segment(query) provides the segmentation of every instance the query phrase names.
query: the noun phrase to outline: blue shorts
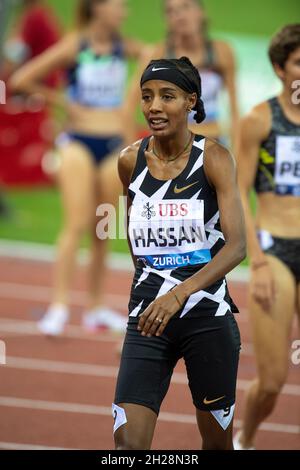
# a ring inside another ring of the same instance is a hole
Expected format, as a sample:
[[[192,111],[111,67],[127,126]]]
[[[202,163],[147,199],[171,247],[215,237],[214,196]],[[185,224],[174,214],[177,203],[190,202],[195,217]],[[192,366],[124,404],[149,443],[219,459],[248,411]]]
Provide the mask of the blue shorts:
[[[57,139],[57,143],[58,147],[62,146],[69,142],[73,141],[77,141],[84,146],[85,146],[91,155],[96,166],[100,163],[110,154],[115,151],[122,146],[122,138],[118,136],[100,137],[85,135],[76,133],[68,132],[60,135]]]

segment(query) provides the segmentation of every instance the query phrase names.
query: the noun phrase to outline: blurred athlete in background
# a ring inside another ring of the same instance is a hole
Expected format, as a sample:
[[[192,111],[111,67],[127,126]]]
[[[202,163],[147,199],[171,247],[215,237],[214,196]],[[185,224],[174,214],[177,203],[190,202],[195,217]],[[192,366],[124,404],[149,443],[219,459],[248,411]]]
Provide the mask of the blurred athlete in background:
[[[206,120],[199,126],[193,120],[193,112],[189,118],[189,127],[194,132],[202,133],[208,137],[220,139],[224,133],[220,126],[219,117],[219,105],[218,101],[221,90],[225,88],[228,92],[231,116],[228,120],[228,125],[233,143],[238,120],[238,109],[236,99],[235,74],[235,62],[232,49],[226,42],[218,40],[211,40],[209,36],[207,16],[201,1],[197,0],[165,0],[164,5],[167,28],[167,39],[158,56],[164,56],[169,58],[187,56],[200,72],[202,84],[202,97],[206,112]]]
[[[274,36],[269,47],[269,56],[275,72],[282,82],[283,88],[279,96],[274,97],[258,105],[242,120],[240,145],[238,155],[239,180],[247,227],[251,274],[249,308],[252,325],[258,376],[247,392],[244,423],[242,430],[236,435],[234,443],[236,449],[246,449],[253,448],[255,434],[260,423],[269,416],[273,410],[288,373],[291,329],[295,311],[300,315],[300,101],[295,88],[295,82],[300,80],[300,24],[293,24],[285,27]],[[252,216],[249,201],[249,194],[252,187],[256,191],[258,206],[255,218]]]
[[[193,132],[202,133],[208,137],[224,141],[224,134],[230,134],[231,143],[234,148],[239,115],[236,96],[235,75],[235,62],[233,52],[230,46],[224,41],[210,39],[208,29],[208,20],[202,3],[198,0],[164,0],[163,4],[167,27],[167,38],[165,43],[159,45],[154,49],[153,57],[177,58],[181,56],[187,56],[197,68],[201,76],[203,99],[206,111],[206,118],[204,122],[197,125],[193,119],[193,112],[189,117],[189,127]],[[225,89],[228,93],[230,112],[227,122],[228,126],[227,130],[222,129],[220,124],[219,107],[220,92]],[[132,100],[138,101],[140,92],[137,85],[131,89]],[[142,73],[140,69],[135,80],[138,84],[138,76]],[[228,142],[228,135],[225,141]]]
[[[120,146],[133,139],[130,121],[124,122],[123,108],[127,75],[127,59],[140,60],[146,48],[140,42],[123,37],[121,33],[121,27],[127,13],[125,0],[80,0],[78,7],[78,26],[75,31],[67,35],[56,45],[18,71],[11,80],[12,87],[16,90],[22,90],[28,93],[42,93],[48,102],[64,107],[68,116],[68,130],[58,138],[58,146],[61,157],[61,164],[58,175],[65,214],[63,229],[59,239],[57,260],[54,278],[54,295],[53,300],[39,326],[44,334],[57,335],[61,333],[69,317],[68,294],[74,269],[76,253],[83,234],[88,230],[92,235],[92,242],[89,275],[89,301],[88,310],[84,317],[84,325],[89,328],[108,327],[122,332],[126,325],[125,317],[104,307],[103,292],[106,269],[107,240],[102,240],[96,236],[96,209],[100,203],[115,203],[121,193],[121,188],[117,176],[116,153]],[[68,83],[66,97],[48,88],[39,86],[38,81],[48,73],[62,67],[66,68]]]
[[[45,183],[47,179],[42,170],[42,161],[43,155],[53,143],[54,133],[49,132],[52,127],[51,113],[40,100],[34,100],[21,96],[13,97],[7,88],[6,99],[6,104],[0,106],[0,151],[1,155],[0,168],[0,181],[7,185]],[[18,8],[12,8],[11,2],[1,2],[0,22],[1,30],[1,44],[0,79],[6,83],[11,74],[26,62],[37,56],[57,42],[61,33],[58,19],[52,10],[40,0],[24,0],[17,3]],[[45,83],[53,88],[58,86],[61,82],[61,76],[58,71],[45,77]],[[14,16],[10,24],[9,18],[12,14]],[[9,211],[3,212],[9,215]]]
[[[59,20],[49,6],[40,0],[22,0],[20,12],[17,17],[12,26],[7,40],[5,41],[3,53],[4,62],[1,69],[1,75],[6,78],[19,67],[27,61],[37,56],[49,48],[59,40],[61,35],[61,29],[59,25]],[[50,86],[55,86],[58,82],[58,73],[56,72],[45,78],[45,82]]]

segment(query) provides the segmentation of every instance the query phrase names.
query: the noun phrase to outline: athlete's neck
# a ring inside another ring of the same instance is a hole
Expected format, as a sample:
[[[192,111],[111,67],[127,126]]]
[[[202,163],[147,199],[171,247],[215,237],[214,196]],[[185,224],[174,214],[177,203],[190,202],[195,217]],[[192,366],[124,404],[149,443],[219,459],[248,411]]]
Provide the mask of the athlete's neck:
[[[299,90],[297,93],[297,90],[284,89],[280,95],[278,97],[279,102],[282,107],[284,111],[290,119],[298,124],[299,122],[300,124],[300,95]]]
[[[199,34],[191,33],[192,34],[181,35],[175,36],[174,39],[175,49],[186,50],[191,52],[196,51],[198,51],[204,49],[205,45],[205,38],[203,37]]]
[[[184,150],[187,145],[191,140],[192,136],[191,132],[186,128],[180,135],[176,135],[172,137],[153,137],[153,146],[155,149],[155,153],[158,154],[161,160],[169,161],[175,155],[179,154],[180,152],[185,153]]]
[[[91,41],[92,42],[96,45],[103,45],[111,43],[112,39],[114,36],[113,32],[107,27],[106,26],[104,22],[97,20],[95,20],[90,23],[88,30],[88,34]]]

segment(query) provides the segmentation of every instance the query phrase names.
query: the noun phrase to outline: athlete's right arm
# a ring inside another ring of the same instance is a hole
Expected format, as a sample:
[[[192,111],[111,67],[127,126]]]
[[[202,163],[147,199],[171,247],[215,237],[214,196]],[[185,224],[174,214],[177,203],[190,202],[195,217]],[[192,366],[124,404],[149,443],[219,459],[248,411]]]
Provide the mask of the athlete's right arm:
[[[40,83],[47,75],[53,71],[60,69],[65,69],[73,63],[78,49],[78,33],[70,33],[57,43],[38,56],[27,63],[16,71],[11,77],[8,83],[10,89],[14,92],[24,92],[30,94],[41,94],[49,104],[53,104],[61,106],[66,103],[62,94]]]
[[[141,141],[138,141],[133,144],[127,147],[121,151],[118,161],[118,171],[120,179],[123,185],[123,194],[126,201],[125,208],[126,208],[127,238],[130,251],[134,266],[136,266],[136,259],[132,251],[131,245],[128,234],[129,214],[130,209],[131,205],[131,201],[128,195],[128,190],[133,173],[136,163],[138,151]]]
[[[256,264],[261,262],[265,259],[262,251],[259,245],[257,237],[254,217],[252,213],[249,199],[251,191],[254,185],[255,176],[257,167],[261,142],[267,137],[270,126],[269,124],[268,109],[265,109],[265,102],[256,107],[247,115],[241,120],[239,140],[238,145],[237,160],[238,180],[245,217],[247,233],[248,252],[252,263]]]
[[[241,120],[238,147],[237,158],[238,180],[243,208],[244,210],[247,235],[247,242],[250,261],[251,274],[255,274],[255,276],[251,276],[252,280],[251,293],[257,302],[258,302],[267,310],[269,309],[273,296],[274,287],[271,281],[272,277],[267,264],[267,259],[260,246],[257,235],[257,229],[254,216],[251,209],[250,202],[250,193],[253,187],[256,173],[261,143],[266,139],[270,131],[271,123],[271,116],[268,104],[265,102],[252,109],[252,111]],[[265,280],[262,284],[261,279]]]

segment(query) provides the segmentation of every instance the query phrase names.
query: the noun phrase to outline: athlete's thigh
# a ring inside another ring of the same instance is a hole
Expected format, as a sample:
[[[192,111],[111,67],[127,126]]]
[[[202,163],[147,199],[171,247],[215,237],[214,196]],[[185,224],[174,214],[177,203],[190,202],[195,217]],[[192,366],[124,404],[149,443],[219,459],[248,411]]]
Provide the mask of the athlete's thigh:
[[[249,312],[252,325],[253,337],[259,372],[268,375],[274,372],[281,374],[286,370],[288,357],[288,345],[292,322],[296,306],[296,287],[294,278],[290,270],[276,257],[268,255],[268,260],[270,264],[275,284],[275,300],[270,311],[266,311],[256,302],[251,297],[249,304]]]
[[[217,317],[213,316],[196,319],[186,319],[182,326],[183,331],[186,324],[187,329],[185,335],[181,337],[183,341],[182,350],[188,375],[189,385],[193,399],[194,404],[197,409],[205,411],[226,409],[234,405],[235,401],[236,385],[240,346],[240,336],[238,327],[235,319],[233,313],[229,313],[224,316]]]
[[[297,285],[297,302],[296,311],[298,318],[298,323],[300,323],[300,280]]]
[[[119,152],[115,152],[104,158],[97,167],[97,196],[98,200],[103,203],[113,204],[116,208],[123,190],[121,182],[118,175],[118,170],[117,168]]]
[[[113,405],[114,427],[114,438],[116,447],[121,447],[125,446],[128,448],[144,450],[150,449],[157,420],[157,414],[149,408],[141,405],[129,403],[121,403],[118,405]]]
[[[158,415],[161,404],[168,390],[173,370],[178,360],[178,352],[170,342],[166,332],[172,328],[169,323],[163,335],[159,337],[153,336],[148,338],[144,336],[137,330],[138,320],[137,318],[130,317],[128,323],[123,346],[116,388],[114,403],[132,403],[144,406],[151,409]]]
[[[59,170],[58,179],[62,195],[62,200],[66,218],[71,222],[79,219],[86,222],[91,219],[95,211],[95,168],[88,150],[79,143],[72,141],[59,149],[61,157],[61,165]]]

